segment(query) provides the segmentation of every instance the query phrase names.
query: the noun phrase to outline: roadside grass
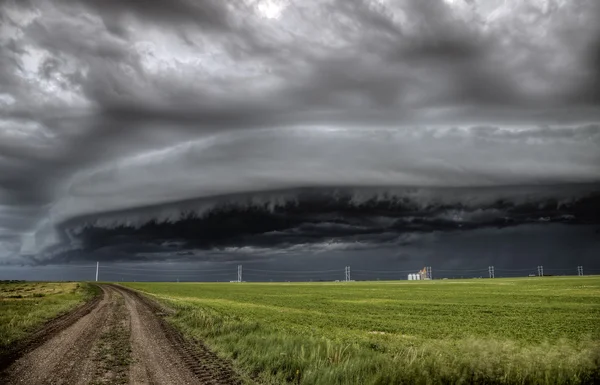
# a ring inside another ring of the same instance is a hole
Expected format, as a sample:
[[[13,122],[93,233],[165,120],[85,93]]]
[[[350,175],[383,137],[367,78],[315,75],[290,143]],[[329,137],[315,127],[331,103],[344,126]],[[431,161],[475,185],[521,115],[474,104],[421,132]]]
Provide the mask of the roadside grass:
[[[45,322],[73,308],[88,299],[96,293],[97,288],[84,283],[22,282],[0,282],[0,351],[4,348],[27,335]]]
[[[187,335],[203,341],[223,357],[230,358],[246,377],[267,384],[466,384],[475,383],[498,384],[600,384],[600,277],[548,278],[527,279],[459,280],[416,282],[286,283],[126,283],[130,287],[143,291],[176,310],[169,320]]]

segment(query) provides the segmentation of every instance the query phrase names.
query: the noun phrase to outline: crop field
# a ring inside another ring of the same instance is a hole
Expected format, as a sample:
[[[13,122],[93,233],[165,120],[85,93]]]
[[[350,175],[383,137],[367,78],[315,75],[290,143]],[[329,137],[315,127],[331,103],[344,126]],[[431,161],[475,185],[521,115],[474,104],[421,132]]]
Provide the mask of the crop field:
[[[430,384],[445,383],[562,384],[600,383],[600,277],[547,277],[540,278],[422,281],[326,283],[130,283],[126,285],[149,294],[178,311],[168,319],[187,335],[203,341],[222,356],[232,359],[237,369],[248,378],[263,383],[326,384]]]
[[[62,313],[71,309],[93,295],[93,290],[89,285],[80,283],[22,282],[0,282],[0,349],[23,337],[40,325]]]

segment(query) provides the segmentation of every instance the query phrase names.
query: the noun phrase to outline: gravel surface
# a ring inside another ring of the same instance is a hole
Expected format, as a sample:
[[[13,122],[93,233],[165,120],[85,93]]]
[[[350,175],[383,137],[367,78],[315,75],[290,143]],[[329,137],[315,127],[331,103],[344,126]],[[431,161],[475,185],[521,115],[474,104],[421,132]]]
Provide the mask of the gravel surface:
[[[116,285],[101,284],[102,295],[72,312],[49,323],[9,354],[4,355],[0,364],[0,384],[84,384],[88,385],[111,384],[196,384],[225,385],[242,383],[231,368],[230,363],[218,357],[201,343],[187,341],[161,317],[166,312],[159,305],[133,290]]]

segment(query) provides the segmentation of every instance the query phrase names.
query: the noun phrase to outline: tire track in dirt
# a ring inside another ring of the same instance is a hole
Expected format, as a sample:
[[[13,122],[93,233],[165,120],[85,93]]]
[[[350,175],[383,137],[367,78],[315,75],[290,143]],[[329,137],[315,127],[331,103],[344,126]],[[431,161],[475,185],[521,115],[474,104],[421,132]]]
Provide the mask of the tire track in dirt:
[[[235,385],[242,384],[229,362],[220,358],[200,343],[193,343],[187,340],[164,320],[160,316],[165,314],[165,310],[155,302],[131,289],[119,286],[113,287],[123,294],[131,315],[134,361],[131,371],[131,384],[195,384],[218,385]],[[152,344],[147,343],[154,340]]]
[[[38,347],[24,355],[8,368],[3,381],[7,384],[86,384],[92,381],[95,370],[95,364],[92,360],[93,353],[92,347],[101,334],[102,326],[108,318],[113,298],[114,291],[101,286],[103,292],[102,297],[93,309],[86,315],[80,318],[69,327],[59,332]]]
[[[12,363],[22,356],[34,350],[59,333],[72,325],[80,319],[90,313],[98,304],[101,300],[103,296],[99,295],[93,298],[89,301],[70,312],[64,314],[46,323],[39,329],[23,340],[19,341],[8,347],[5,351],[0,353],[0,374]],[[3,378],[0,375],[0,380]]]
[[[0,373],[0,384],[30,384],[34,385],[57,384],[99,385],[104,384],[162,384],[236,385],[242,383],[228,361],[221,359],[200,343],[193,343],[187,340],[161,317],[165,312],[157,303],[131,289],[116,285],[101,284],[102,295],[85,305],[45,326],[18,349],[2,356],[5,370]]]

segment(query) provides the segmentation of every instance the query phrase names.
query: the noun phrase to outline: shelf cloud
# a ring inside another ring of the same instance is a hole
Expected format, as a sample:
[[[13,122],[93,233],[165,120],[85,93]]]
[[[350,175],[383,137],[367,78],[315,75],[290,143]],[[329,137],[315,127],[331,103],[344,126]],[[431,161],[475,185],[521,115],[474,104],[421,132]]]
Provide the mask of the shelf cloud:
[[[388,0],[335,0],[294,2],[286,0],[63,1],[5,0],[0,2],[0,263],[63,263],[99,257],[115,260],[227,260],[241,256],[263,260],[286,254],[340,253],[388,247],[409,249],[416,242],[435,243],[432,238],[513,229],[570,228],[564,233],[589,232],[589,244],[597,244],[600,207],[600,7],[598,1]]]

